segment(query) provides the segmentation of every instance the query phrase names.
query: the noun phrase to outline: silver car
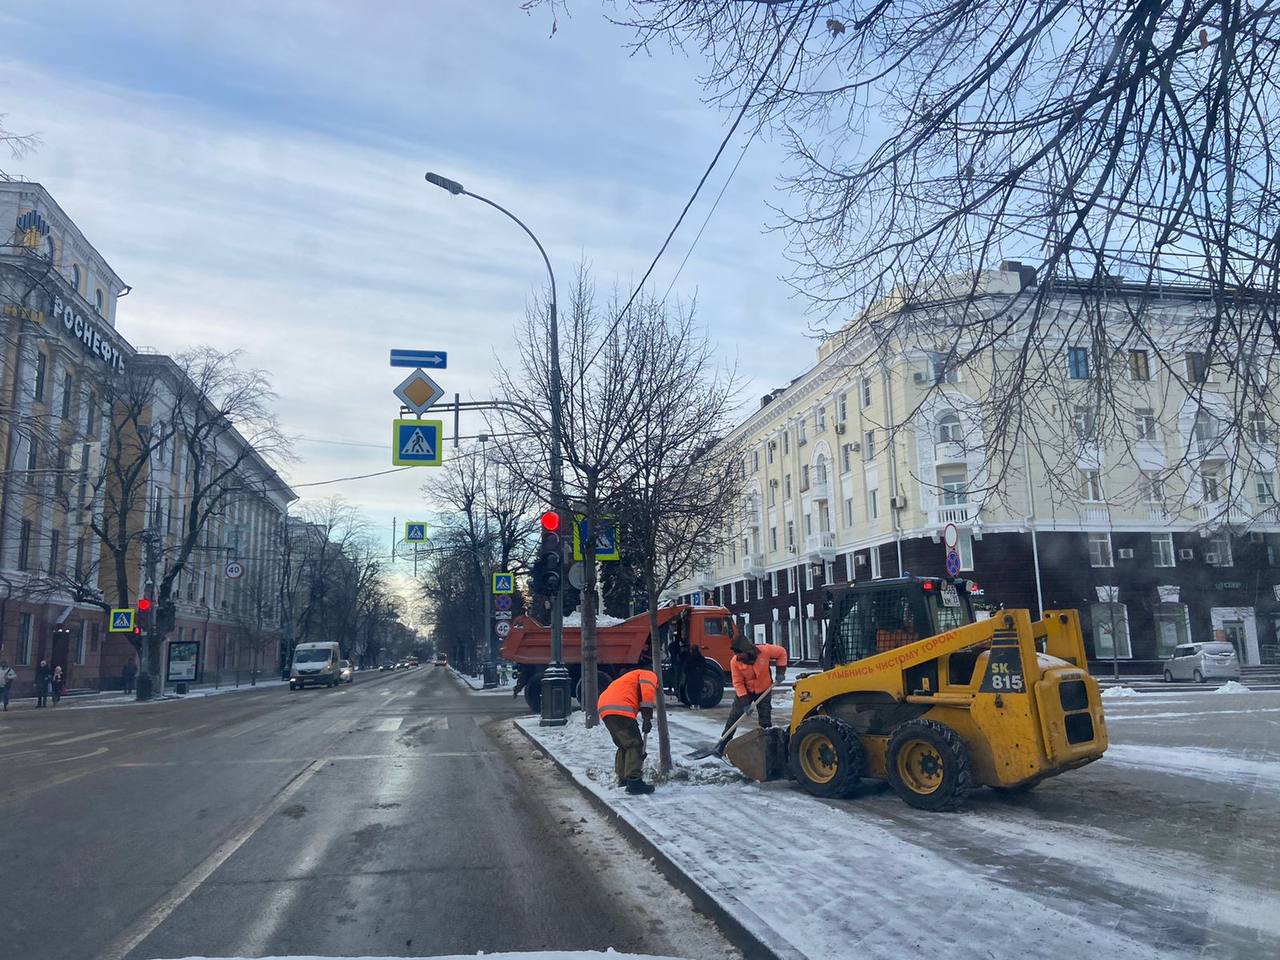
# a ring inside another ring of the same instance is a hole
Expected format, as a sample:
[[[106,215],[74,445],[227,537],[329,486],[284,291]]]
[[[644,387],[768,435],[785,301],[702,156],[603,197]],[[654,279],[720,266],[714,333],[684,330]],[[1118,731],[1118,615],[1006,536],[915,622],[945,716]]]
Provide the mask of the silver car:
[[[1178,645],[1165,663],[1163,675],[1166,682],[1178,680],[1193,680],[1201,683],[1211,679],[1239,679],[1241,675],[1239,662],[1234,647],[1230,643],[1222,641],[1188,643]]]

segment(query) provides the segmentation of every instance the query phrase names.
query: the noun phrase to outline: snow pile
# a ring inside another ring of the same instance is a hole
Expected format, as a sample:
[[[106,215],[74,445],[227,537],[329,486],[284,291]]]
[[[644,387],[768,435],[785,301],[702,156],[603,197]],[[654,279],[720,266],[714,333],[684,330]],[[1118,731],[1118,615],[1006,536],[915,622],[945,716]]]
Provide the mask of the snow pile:
[[[1140,744],[1113,744],[1108,748],[1101,762],[1154,769],[1162,773],[1218,783],[1226,781],[1280,791],[1280,764],[1271,759],[1259,760],[1221,751],[1184,746],[1169,747]]]
[[[1123,685],[1105,688],[1101,693],[1101,697],[1105,699],[1112,699],[1136,697],[1143,696],[1140,692],[1133,688]]]
[[[1210,692],[1220,694],[1241,693],[1246,693],[1251,692],[1249,687],[1235,680],[1229,680]]]
[[[675,958],[618,953],[611,949],[605,952],[593,951],[542,951],[511,953],[507,952],[497,953],[439,956],[420,958],[420,960],[476,960],[477,956],[482,956],[487,960],[677,960]],[[287,958],[275,957],[261,958],[261,960],[328,960],[322,957],[295,955]],[[391,958],[361,957],[352,960],[391,960]],[[210,958],[190,957],[185,960],[210,960]],[[218,960],[245,960],[245,958],[218,958]]]
[[[598,613],[596,617],[596,627],[605,627],[617,625],[626,621],[607,615]],[[581,612],[575,612],[563,618],[563,625],[566,627],[582,627]]]

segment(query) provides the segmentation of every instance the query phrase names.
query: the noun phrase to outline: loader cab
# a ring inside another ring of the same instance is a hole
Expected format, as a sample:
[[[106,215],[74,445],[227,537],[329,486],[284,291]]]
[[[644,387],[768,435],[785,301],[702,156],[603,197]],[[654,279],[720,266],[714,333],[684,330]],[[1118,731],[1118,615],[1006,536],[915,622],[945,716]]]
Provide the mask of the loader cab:
[[[975,586],[963,579],[905,577],[873,581],[832,588],[827,595],[828,632],[823,651],[823,669],[849,663],[972,623],[975,619],[971,598]]]

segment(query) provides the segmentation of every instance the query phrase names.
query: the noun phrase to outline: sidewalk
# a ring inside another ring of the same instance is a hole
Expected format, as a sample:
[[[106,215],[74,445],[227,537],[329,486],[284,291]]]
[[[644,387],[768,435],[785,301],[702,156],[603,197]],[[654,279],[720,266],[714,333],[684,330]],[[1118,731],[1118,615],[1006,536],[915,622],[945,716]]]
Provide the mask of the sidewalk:
[[[579,712],[562,728],[540,727],[536,717],[513,722],[602,807],[618,817],[620,824],[668,875],[676,874],[695,901],[701,900],[722,925],[743,930],[762,949],[787,960],[858,956],[867,960],[896,960],[903,956],[945,951],[954,960],[972,960],[1018,954],[1029,959],[1088,954],[1132,960],[1156,960],[1163,953],[1143,941],[1142,932],[1115,929],[1114,916],[1090,916],[1087,909],[997,881],[956,858],[940,838],[971,821],[938,821],[938,832],[904,830],[901,824],[920,820],[910,810],[896,811],[891,820],[872,805],[826,804],[782,782],[758,784],[745,781],[732,767],[713,759],[690,761],[683,756],[696,745],[715,740],[722,723],[706,715],[672,712],[671,730],[675,777],[650,796],[631,797],[614,784],[613,745],[604,727],[586,730]],[[648,768],[656,763],[656,733],[649,736]]]
[[[286,687],[288,682],[274,677],[270,679],[259,679],[255,686],[244,680],[239,686],[223,684],[217,687],[211,684],[190,687],[187,695],[174,694],[171,683],[167,692],[152,698],[148,703],[179,701],[253,690]],[[126,694],[119,691],[92,691],[67,695],[62,698],[57,709],[80,709],[127,706],[139,702],[133,693]],[[36,697],[11,698],[10,709],[35,709]]]
[[[450,664],[447,669],[454,677],[462,682],[473,692],[488,694],[510,694],[514,689],[516,683],[514,676],[509,676],[505,682],[500,682],[498,686],[489,688],[484,688],[482,678],[467,676],[456,669]]]

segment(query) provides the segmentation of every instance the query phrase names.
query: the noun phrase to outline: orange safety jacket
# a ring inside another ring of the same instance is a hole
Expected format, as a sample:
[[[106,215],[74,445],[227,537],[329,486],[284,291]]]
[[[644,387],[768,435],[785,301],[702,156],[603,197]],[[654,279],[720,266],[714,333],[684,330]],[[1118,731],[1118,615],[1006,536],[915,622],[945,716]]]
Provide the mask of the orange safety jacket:
[[[635,719],[642,705],[652,707],[656,701],[658,680],[655,673],[649,670],[637,669],[624,674],[609,685],[599,696],[597,704],[598,713],[601,718],[608,716],[621,716]]]
[[[788,666],[788,656],[785,648],[777,644],[764,643],[755,645],[758,653],[754,663],[748,663],[741,659],[741,654],[734,655],[731,662],[731,673],[733,686],[738,696],[755,696],[768,688],[771,682],[770,671],[772,661],[776,661],[776,665],[784,667]]]

